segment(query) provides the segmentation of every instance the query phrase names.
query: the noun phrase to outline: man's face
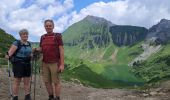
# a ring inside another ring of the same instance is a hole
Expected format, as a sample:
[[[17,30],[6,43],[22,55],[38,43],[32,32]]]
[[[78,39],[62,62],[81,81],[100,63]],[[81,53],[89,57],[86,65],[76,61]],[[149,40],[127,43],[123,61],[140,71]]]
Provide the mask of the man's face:
[[[53,33],[54,26],[52,22],[47,21],[44,26],[46,30],[47,33]]]

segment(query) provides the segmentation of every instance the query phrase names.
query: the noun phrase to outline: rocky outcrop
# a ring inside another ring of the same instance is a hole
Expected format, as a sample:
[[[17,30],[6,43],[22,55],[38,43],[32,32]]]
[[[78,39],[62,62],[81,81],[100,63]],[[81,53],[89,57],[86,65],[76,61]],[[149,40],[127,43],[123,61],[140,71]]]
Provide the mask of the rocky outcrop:
[[[151,27],[148,32],[147,39],[154,37],[158,39],[159,41],[160,42],[164,43],[168,42],[168,41],[170,38],[170,20],[164,19],[162,19],[159,23]]]
[[[146,36],[148,31],[147,29],[143,27],[131,26],[123,26],[118,25],[110,27],[110,31],[113,43],[119,46],[126,45],[131,45],[141,40],[144,40]]]
[[[145,60],[153,54],[154,54],[161,50],[161,45],[150,45],[150,43],[143,43],[141,46],[142,50],[143,48],[143,53],[142,53],[138,56],[132,61],[127,65],[131,66],[136,65],[141,62]]]

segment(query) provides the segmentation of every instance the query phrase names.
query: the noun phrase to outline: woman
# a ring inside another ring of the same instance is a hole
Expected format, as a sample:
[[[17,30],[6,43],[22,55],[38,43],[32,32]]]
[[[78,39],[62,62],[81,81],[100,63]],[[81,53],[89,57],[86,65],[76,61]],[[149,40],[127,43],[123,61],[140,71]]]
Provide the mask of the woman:
[[[12,68],[14,75],[13,92],[13,100],[18,100],[18,95],[20,83],[23,78],[24,85],[25,97],[25,99],[23,100],[31,100],[30,91],[30,84],[31,68],[31,59],[32,49],[30,43],[26,40],[28,40],[28,36],[29,34],[27,30],[25,29],[23,29],[19,31],[20,39],[21,40],[14,41],[8,52],[8,55],[6,55],[6,58],[11,59],[12,64],[13,68]]]

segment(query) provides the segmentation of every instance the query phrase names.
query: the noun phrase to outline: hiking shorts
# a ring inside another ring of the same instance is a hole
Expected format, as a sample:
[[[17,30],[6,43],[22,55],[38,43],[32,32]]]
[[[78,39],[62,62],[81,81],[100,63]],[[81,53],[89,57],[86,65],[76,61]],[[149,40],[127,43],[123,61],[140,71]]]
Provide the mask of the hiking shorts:
[[[59,83],[60,79],[59,78],[58,68],[58,64],[56,63],[47,63],[43,62],[42,67],[42,71],[43,81],[46,82],[55,83],[55,84]]]
[[[31,63],[17,62],[11,64],[14,66],[12,68],[13,73],[15,78],[29,77],[31,76]]]

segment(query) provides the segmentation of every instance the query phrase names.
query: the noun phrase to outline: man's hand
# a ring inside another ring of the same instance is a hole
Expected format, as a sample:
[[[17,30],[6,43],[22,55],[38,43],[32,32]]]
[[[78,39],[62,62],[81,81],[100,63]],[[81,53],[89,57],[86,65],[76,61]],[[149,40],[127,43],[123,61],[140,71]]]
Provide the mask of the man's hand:
[[[40,47],[38,48],[32,48],[32,52],[41,52],[41,48]]]
[[[32,48],[32,51],[33,53],[37,51],[37,48]]]
[[[58,72],[62,73],[64,70],[64,65],[60,65],[58,68]]]

